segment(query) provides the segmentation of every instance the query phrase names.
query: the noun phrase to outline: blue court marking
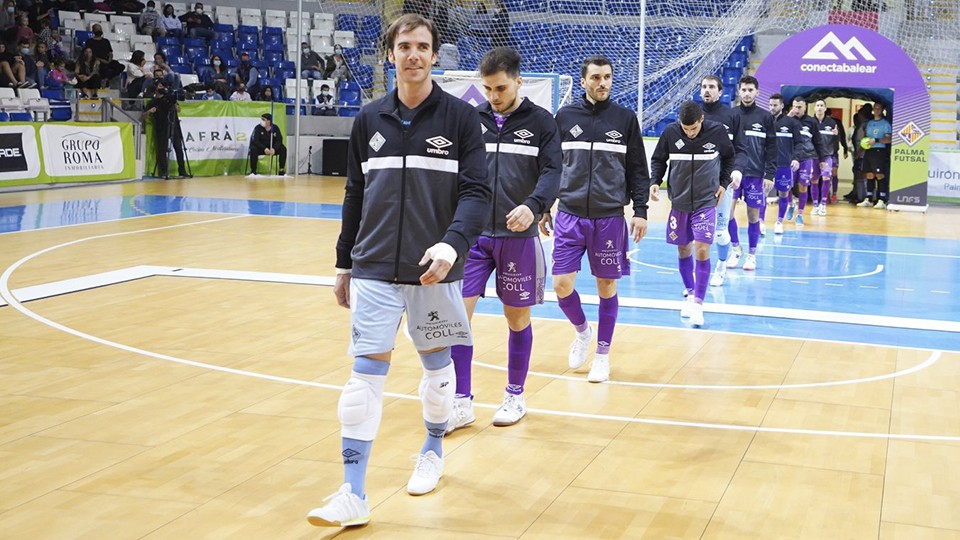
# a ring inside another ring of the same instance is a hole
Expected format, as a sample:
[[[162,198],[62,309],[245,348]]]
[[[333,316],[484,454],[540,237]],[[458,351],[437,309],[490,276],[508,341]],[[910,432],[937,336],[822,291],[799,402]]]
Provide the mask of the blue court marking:
[[[857,325],[857,314],[956,322],[960,320],[960,244],[947,240],[789,230],[780,239],[769,233],[761,242],[756,273],[730,269],[726,286],[708,289],[707,303],[823,311],[852,314],[849,324],[712,313],[707,313],[707,327],[713,330],[925,348],[960,350],[960,335],[955,333]],[[216,198],[137,195],[96,199],[51,202],[0,208],[0,233],[76,225],[179,212],[196,212],[331,219],[340,219],[341,205]],[[665,224],[651,223],[647,239],[632,245],[631,275],[618,282],[619,297],[678,301],[683,287],[678,273],[676,248],[664,242]],[[675,310],[621,307],[619,320],[632,323],[679,328],[685,327]],[[595,282],[585,261],[576,286],[580,294],[597,294]],[[534,308],[534,316],[564,319],[563,314],[553,302]],[[501,313],[497,299],[483,299],[476,308],[483,313]],[[596,321],[596,307],[587,305],[585,309]],[[549,257],[552,242],[543,243]],[[746,232],[742,230],[741,243],[746,246]],[[714,265],[717,259],[715,249],[711,254]]]

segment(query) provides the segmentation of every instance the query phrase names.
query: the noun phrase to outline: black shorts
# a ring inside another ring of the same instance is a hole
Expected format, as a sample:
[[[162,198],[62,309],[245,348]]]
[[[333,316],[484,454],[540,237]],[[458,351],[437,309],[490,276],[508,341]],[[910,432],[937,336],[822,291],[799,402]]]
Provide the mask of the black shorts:
[[[885,174],[888,163],[886,150],[882,148],[872,148],[866,150],[864,154],[862,170],[865,173],[872,173]]]

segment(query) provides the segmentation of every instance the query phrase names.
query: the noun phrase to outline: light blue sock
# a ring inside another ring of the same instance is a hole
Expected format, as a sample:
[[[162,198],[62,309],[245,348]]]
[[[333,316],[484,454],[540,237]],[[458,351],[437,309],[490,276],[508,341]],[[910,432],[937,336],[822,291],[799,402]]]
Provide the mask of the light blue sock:
[[[424,423],[427,430],[427,434],[421,450],[421,454],[431,451],[435,452],[438,457],[442,457],[442,442],[448,422],[436,423],[429,422],[425,420]],[[452,361],[450,347],[431,353],[420,353],[423,368],[427,370],[433,371],[447,367]]]
[[[342,437],[342,454],[344,466],[344,482],[351,484],[351,491],[360,498],[365,498],[365,478],[373,441],[364,441]],[[387,362],[373,360],[359,355],[355,360],[353,371],[357,373],[372,375],[386,375],[391,365]]]

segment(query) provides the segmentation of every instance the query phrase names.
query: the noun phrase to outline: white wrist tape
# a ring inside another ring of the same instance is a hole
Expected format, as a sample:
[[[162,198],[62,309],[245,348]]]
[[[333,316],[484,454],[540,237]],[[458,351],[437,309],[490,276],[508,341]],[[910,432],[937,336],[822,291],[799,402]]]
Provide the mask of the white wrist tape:
[[[442,260],[452,265],[454,264],[458,257],[456,250],[451,246],[443,242],[439,242],[431,247],[426,252],[426,254],[430,260]]]
[[[352,269],[348,269],[336,268],[336,275],[347,274],[349,274],[348,275],[352,273]]]

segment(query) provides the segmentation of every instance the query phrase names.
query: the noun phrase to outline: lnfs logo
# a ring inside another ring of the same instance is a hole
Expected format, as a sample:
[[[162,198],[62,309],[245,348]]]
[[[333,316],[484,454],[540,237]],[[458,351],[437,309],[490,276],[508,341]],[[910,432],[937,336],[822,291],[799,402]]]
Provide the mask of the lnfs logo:
[[[807,63],[801,64],[800,69],[807,72],[855,73],[873,74],[877,70],[877,65],[865,65],[860,62],[875,63],[877,58],[856,36],[850,37],[847,41],[843,41],[832,31],[831,30],[802,56],[802,60],[825,61],[830,63]]]

